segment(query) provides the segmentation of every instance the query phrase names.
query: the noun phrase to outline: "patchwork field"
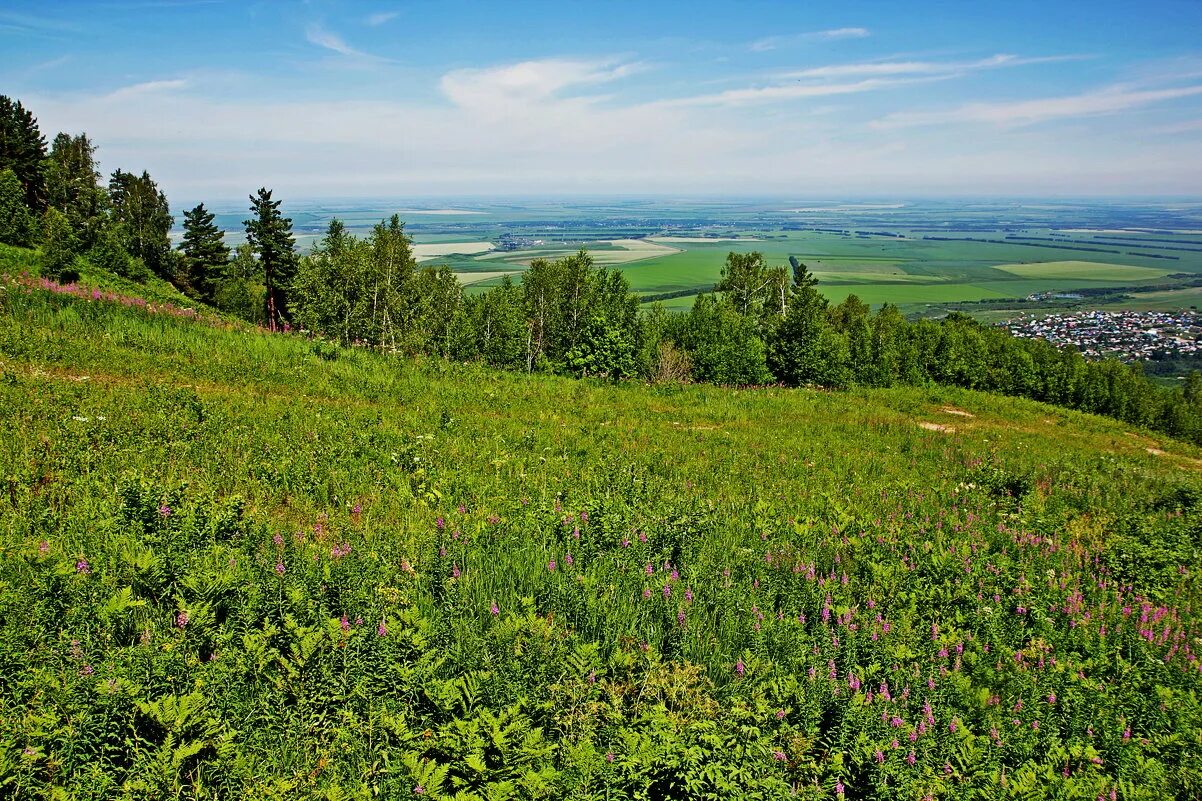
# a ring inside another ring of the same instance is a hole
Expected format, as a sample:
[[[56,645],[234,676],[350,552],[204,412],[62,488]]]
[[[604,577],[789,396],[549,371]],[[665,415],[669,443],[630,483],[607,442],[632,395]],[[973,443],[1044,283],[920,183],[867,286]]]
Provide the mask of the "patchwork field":
[[[1087,261],[1054,261],[1016,264],[999,265],[995,268],[1025,278],[1059,279],[1061,278],[1097,281],[1136,281],[1158,278],[1167,275],[1170,271],[1161,269]]]

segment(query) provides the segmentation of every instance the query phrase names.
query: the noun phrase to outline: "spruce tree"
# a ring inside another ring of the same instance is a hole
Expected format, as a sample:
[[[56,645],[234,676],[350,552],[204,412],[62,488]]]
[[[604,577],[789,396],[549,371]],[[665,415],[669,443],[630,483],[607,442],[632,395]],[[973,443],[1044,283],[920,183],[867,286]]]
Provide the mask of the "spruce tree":
[[[31,246],[34,238],[34,220],[25,202],[23,188],[15,173],[10,169],[0,170],[0,243],[24,247]]]
[[[175,278],[171,270],[169,232],[173,222],[166,198],[145,170],[140,177],[117,169],[110,178],[109,189],[111,208],[111,220],[118,228],[123,245],[130,255],[141,260],[154,274],[169,280]]]
[[[206,301],[212,301],[215,289],[230,255],[230,251],[224,242],[223,234],[215,223],[215,215],[201,203],[191,210],[184,212],[184,233],[180,248],[185,257],[187,281],[197,296]]]
[[[264,298],[266,323],[273,330],[292,319],[288,304],[288,295],[297,265],[291,219],[282,216],[279,210],[280,201],[272,199],[272,191],[261,187],[255,195],[250,196],[252,217],[244,221],[248,241],[254,249],[262,268],[266,292]]]
[[[20,103],[0,94],[0,170],[11,169],[21,183],[26,206],[35,214],[40,214],[46,207],[46,189],[43,162],[46,157],[46,142],[39,129],[36,118]]]

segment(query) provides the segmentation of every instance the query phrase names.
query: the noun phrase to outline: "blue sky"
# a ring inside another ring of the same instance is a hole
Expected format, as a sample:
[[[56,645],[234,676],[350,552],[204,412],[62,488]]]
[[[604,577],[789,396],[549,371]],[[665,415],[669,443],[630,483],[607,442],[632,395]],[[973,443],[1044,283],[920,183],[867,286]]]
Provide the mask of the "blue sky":
[[[850,196],[1024,195],[1202,195],[1202,2],[847,2],[456,2],[168,0],[54,1],[8,0],[0,10],[0,86],[35,110],[47,133],[86,131],[98,145],[102,168],[149,169],[173,198],[229,200],[265,184],[291,197],[409,197],[442,195],[635,194]]]

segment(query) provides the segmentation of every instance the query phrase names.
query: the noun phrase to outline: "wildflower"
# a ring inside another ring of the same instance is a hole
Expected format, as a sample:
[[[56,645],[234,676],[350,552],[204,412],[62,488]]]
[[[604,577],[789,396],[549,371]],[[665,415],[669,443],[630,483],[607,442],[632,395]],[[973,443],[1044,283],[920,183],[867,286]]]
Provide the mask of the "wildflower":
[[[648,538],[645,532],[639,531],[638,538],[641,543],[648,543]]]
[[[273,543],[278,547],[283,545],[283,539],[281,534],[277,532],[272,539]]]
[[[441,516],[436,519],[435,523],[437,529],[441,531],[445,528],[445,521]]]
[[[651,595],[651,591],[650,588],[645,588],[641,596],[646,600],[650,599]]]
[[[387,628],[385,622],[381,621],[377,628],[377,635],[380,637],[385,637],[387,634]]]
[[[883,763],[885,760],[885,755],[879,748],[875,753],[875,758],[878,763]]]
[[[81,559],[77,561],[75,568],[77,573],[82,574],[89,574],[91,570],[89,562],[85,559]]]
[[[284,563],[280,561],[275,564],[275,571],[277,575],[282,576],[285,574],[286,570]]]
[[[613,752],[607,752],[605,756],[606,762],[610,763],[614,762],[615,756]]]
[[[79,675],[84,676],[88,676],[93,675],[95,669],[91,666],[86,664],[79,670]]]
[[[775,712],[776,719],[780,720],[786,717],[786,711],[783,709],[778,709],[776,713]]]
[[[844,796],[845,788],[841,781],[837,781],[835,787],[835,791],[837,796],[842,797]]]
[[[663,597],[666,599],[671,596],[671,586],[668,584],[664,584],[662,590]]]
[[[694,597],[691,588],[686,588],[685,594],[685,598],[686,602],[692,602]]]
[[[340,626],[341,630],[345,633],[349,631],[350,627],[350,623],[346,615],[343,615],[340,620]]]
[[[736,662],[735,671],[737,675],[742,676],[745,674],[745,665],[741,659]]]
[[[461,504],[457,506],[457,512],[461,515],[466,514],[466,509],[464,505]]]
[[[490,610],[491,615],[495,616],[499,615],[499,607],[494,601],[491,605]]]
[[[574,564],[574,559],[570,552],[565,555],[565,564],[570,567]]]
[[[175,623],[177,627],[184,628],[189,622],[190,618],[186,610],[182,610],[177,614]]]
[[[424,787],[420,783],[413,788],[413,793],[417,795],[422,795],[426,792]]]
[[[654,569],[652,565],[648,562],[645,567],[645,574],[649,576],[654,574]]]
[[[164,503],[159,507],[158,512],[161,516],[165,518],[171,516],[172,510],[168,505]]]
[[[460,577],[461,573],[460,569],[458,567],[457,563],[454,563],[452,570],[452,578],[456,578],[456,579]]]
[[[581,511],[580,515],[580,519],[582,523],[588,523],[588,515],[587,511]]]
[[[916,754],[912,749],[908,754],[906,758],[907,763],[912,766],[916,763]]]
[[[362,510],[362,506],[359,504],[355,504],[351,510],[353,515],[357,515],[361,514]]]
[[[553,559],[548,562],[547,567],[548,572],[555,572],[557,568],[557,562]]]
[[[49,542],[46,540],[42,540],[38,547],[38,551],[40,555],[46,555],[49,550]]]
[[[787,761],[787,755],[783,752],[778,750],[774,751],[772,755],[774,760],[779,761]]]

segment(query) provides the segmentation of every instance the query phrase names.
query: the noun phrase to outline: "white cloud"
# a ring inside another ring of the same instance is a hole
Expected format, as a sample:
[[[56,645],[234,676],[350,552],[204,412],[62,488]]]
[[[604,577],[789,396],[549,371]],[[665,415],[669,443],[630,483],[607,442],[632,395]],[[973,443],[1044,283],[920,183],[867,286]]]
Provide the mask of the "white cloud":
[[[488,68],[455,70],[444,75],[440,81],[441,91],[457,106],[479,110],[502,109],[517,104],[544,102],[559,95],[565,90],[608,83],[630,75],[642,68],[640,64],[608,60],[595,61],[562,59],[544,59]]]
[[[942,111],[906,111],[889,114],[872,124],[877,128],[890,128],[958,124],[982,124],[1000,126],[1023,126],[1054,120],[1111,114],[1143,106],[1202,94],[1202,85],[1171,88],[1135,90],[1121,84],[1099,90],[1075,95],[996,103],[977,102]]]
[[[400,12],[395,11],[370,14],[365,20],[368,25],[374,27],[385,24],[399,16]]]
[[[838,39],[861,38],[867,37],[871,34],[868,29],[861,27],[841,27],[843,28],[831,29],[817,32],[813,35],[818,38],[827,39]]]
[[[808,32],[791,36],[768,36],[753,42],[747,47],[754,52],[765,52],[788,46],[799,44],[808,40],[823,40],[827,41],[845,39],[864,38],[870,36],[870,31],[862,27],[845,27],[834,29]]]
[[[781,77],[803,79],[915,74],[920,75],[963,73],[987,69],[1024,66],[1038,64],[1083,59],[1081,55],[1066,55],[1031,57],[1021,57],[1010,54],[997,54],[987,58],[964,62],[914,61],[876,61],[822,66],[786,73]]]
[[[142,97],[154,93],[161,93],[184,88],[189,84],[185,79],[167,79],[143,82],[115,90],[104,96],[102,100],[113,102]]]
[[[310,43],[358,61],[386,61],[387,59],[359,50],[349,45],[341,36],[329,31],[317,24],[311,24],[306,30],[306,39]]]

